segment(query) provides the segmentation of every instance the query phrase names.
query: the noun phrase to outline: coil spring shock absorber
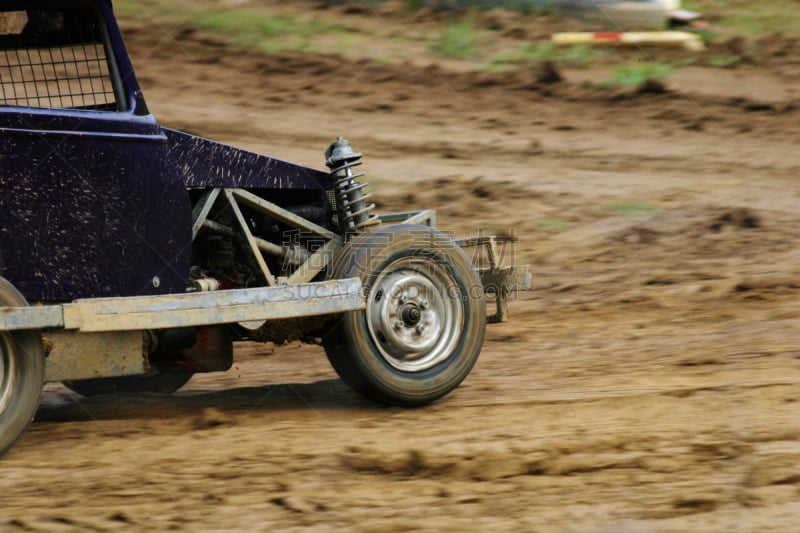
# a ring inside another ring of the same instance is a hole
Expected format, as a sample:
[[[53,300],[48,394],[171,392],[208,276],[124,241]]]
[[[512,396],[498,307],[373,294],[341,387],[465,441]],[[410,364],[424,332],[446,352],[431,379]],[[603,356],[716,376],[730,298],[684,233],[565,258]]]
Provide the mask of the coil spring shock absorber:
[[[344,233],[358,232],[368,227],[380,223],[378,217],[370,212],[376,207],[373,203],[367,203],[372,194],[365,193],[364,188],[369,184],[356,181],[364,173],[354,173],[352,168],[362,164],[361,158],[362,154],[354,151],[347,140],[340,136],[328,149],[325,154],[326,165],[330,170],[331,176],[335,181],[334,185],[340,230]]]

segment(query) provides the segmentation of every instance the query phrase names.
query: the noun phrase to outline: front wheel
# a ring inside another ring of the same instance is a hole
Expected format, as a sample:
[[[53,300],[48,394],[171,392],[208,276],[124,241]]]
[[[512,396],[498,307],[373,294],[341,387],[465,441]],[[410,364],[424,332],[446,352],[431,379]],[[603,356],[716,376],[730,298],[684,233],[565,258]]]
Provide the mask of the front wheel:
[[[42,390],[44,374],[44,355],[40,333],[32,331],[0,332],[0,456],[8,451],[30,423],[37,409]],[[10,283],[0,277],[0,306],[20,307],[27,306],[25,299]]]
[[[361,278],[367,308],[345,314],[334,326],[323,342],[329,360],[342,379],[357,392],[374,401],[394,405],[412,406],[425,404],[446,395],[465,379],[475,364],[483,344],[486,320],[482,285],[467,256],[448,236],[430,227],[409,224],[382,227],[354,237],[346,246],[331,266],[330,277],[338,279],[352,277]]]

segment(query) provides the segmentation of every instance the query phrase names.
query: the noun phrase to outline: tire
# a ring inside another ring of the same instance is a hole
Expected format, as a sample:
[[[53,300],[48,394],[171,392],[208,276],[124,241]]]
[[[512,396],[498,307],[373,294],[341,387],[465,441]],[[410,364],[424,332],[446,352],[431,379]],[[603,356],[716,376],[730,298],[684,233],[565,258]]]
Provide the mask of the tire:
[[[35,414],[39,404],[44,378],[44,354],[41,336],[38,331],[0,332],[0,456],[8,451],[29,425]],[[8,282],[0,277],[0,305],[19,307],[27,306],[26,299]]]
[[[103,378],[75,381],[65,381],[63,385],[85,397],[90,397],[102,395],[151,393],[160,394],[170,394],[177,391],[191,379],[194,373],[183,371],[159,372],[157,371],[151,374],[144,375]]]
[[[431,402],[449,393],[465,379],[475,364],[482,348],[486,324],[486,313],[482,285],[467,256],[447,235],[426,226],[403,224],[383,227],[355,236],[332,263],[329,273],[331,279],[359,277],[363,284],[366,306],[364,310],[346,313],[332,327],[323,342],[328,359],[342,380],[357,392],[371,400],[389,405],[416,406]]]

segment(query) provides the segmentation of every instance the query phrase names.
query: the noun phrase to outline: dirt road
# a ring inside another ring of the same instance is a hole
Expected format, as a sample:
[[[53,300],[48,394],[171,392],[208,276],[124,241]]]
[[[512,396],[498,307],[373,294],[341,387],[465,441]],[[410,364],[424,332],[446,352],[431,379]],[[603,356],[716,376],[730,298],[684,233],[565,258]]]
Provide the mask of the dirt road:
[[[448,398],[419,410],[386,409],[361,400],[340,383],[318,346],[241,345],[234,368],[227,373],[198,376],[173,397],[129,396],[86,400],[51,383],[32,428],[0,465],[0,531],[133,530],[654,532],[795,531],[800,517],[800,186],[798,77],[768,61],[730,70],[694,68],[649,89],[591,89],[581,85],[592,72],[563,72],[567,80],[553,83],[536,65],[500,74],[455,71],[438,64],[388,64],[318,55],[249,55],[187,30],[169,39],[130,23],[125,31],[150,107],[162,123],[319,168],[326,145],[341,133],[366,155],[364,170],[383,211],[424,207],[438,209],[440,227],[464,236],[484,231],[517,233],[514,261],[532,264],[535,287],[511,304],[512,322],[491,327],[480,361],[468,380]]]

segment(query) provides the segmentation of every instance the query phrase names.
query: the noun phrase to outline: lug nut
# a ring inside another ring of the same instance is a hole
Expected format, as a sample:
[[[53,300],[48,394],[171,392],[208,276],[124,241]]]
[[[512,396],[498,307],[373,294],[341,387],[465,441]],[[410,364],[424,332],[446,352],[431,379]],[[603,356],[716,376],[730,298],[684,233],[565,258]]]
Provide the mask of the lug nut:
[[[425,330],[425,329],[424,325],[421,325],[421,324],[416,327],[416,332],[421,335]]]
[[[397,320],[394,324],[395,329],[402,329],[404,326],[404,322]]]

